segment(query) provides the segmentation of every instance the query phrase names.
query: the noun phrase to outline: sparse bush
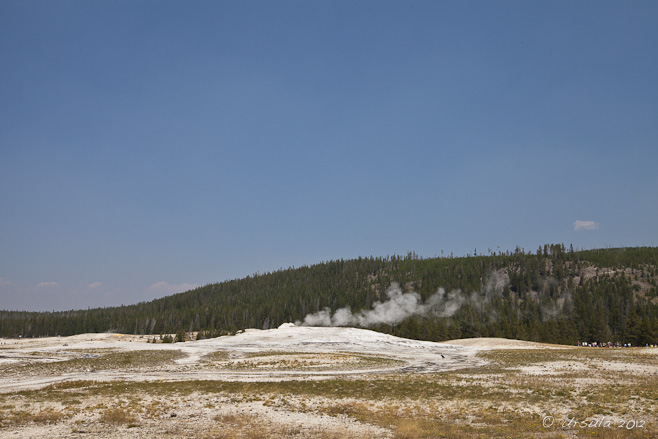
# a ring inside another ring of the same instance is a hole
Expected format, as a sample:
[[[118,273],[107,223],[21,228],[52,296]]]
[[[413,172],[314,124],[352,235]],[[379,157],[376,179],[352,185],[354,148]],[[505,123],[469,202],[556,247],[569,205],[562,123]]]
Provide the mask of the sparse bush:
[[[186,335],[185,331],[179,331],[178,333],[177,331],[174,341],[175,343],[180,342],[185,342],[186,340]]]
[[[108,424],[121,425],[133,425],[138,423],[139,418],[133,414],[128,412],[122,408],[115,408],[113,409],[107,409],[101,416],[99,420],[100,422]]]

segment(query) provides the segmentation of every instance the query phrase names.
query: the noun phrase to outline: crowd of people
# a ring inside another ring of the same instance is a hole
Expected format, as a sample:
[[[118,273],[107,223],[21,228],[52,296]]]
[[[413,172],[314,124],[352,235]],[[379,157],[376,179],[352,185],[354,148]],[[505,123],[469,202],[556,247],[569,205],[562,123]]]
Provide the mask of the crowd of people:
[[[638,347],[638,345],[634,345],[630,343],[610,342],[582,342],[578,341],[576,346],[585,347],[616,348]],[[653,345],[646,344],[645,347],[651,347],[653,348],[658,346],[651,344]]]

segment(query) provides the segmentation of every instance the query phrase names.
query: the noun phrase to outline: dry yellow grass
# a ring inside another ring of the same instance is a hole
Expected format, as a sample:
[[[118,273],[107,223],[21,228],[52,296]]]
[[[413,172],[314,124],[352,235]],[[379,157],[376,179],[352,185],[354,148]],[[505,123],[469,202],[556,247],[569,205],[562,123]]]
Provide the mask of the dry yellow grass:
[[[658,358],[641,349],[615,350],[565,348],[481,351],[477,358],[488,363],[440,373],[385,373],[322,377],[314,380],[299,374],[289,381],[263,380],[227,381],[216,379],[181,379],[180,375],[168,382],[166,374],[157,381],[122,380],[106,381],[65,381],[40,389],[4,393],[0,409],[0,436],[28,437],[36,429],[67,425],[96,436],[111,435],[113,431],[130,428],[135,437],[265,438],[322,439],[364,438],[413,439],[442,438],[658,438]],[[333,363],[342,365],[386,363],[384,358],[354,354],[302,354],[295,352],[272,351],[242,357],[249,366],[270,369],[312,369]],[[113,371],[132,371],[136,364],[145,368],[151,361],[166,371],[179,356],[174,350],[165,353],[111,353],[97,358],[75,360],[69,363],[75,370],[93,363]],[[65,362],[55,366],[43,365],[27,368],[31,371],[48,370],[47,376],[67,366]],[[232,361],[226,352],[203,360],[221,362]],[[576,419],[578,425],[564,425],[567,419]],[[601,420],[611,420],[609,427],[595,423]],[[543,423],[551,415],[556,420],[549,425]],[[204,373],[212,367],[201,365]]]
[[[131,413],[128,409],[117,407],[119,408],[106,409],[101,415],[99,419],[100,422],[108,424],[121,425],[134,425],[139,422],[139,418],[133,413]]]

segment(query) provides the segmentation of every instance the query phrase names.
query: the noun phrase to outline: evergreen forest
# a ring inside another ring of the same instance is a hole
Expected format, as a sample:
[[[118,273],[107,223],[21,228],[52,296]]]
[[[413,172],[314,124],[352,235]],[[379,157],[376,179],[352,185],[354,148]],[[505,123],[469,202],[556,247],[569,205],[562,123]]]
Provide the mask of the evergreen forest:
[[[385,291],[396,282],[403,291],[415,291],[424,303],[442,287],[459,305],[448,314],[434,310],[411,316],[394,324],[375,324],[368,328],[408,338],[437,341],[475,337],[498,337],[573,345],[579,341],[630,343],[634,345],[658,344],[658,247],[648,247],[575,250],[562,244],[547,244],[531,251],[519,248],[505,252],[490,251],[459,257],[422,258],[411,252],[404,256],[369,257],[347,260],[336,260],[206,285],[186,292],[132,305],[56,312],[0,311],[0,337],[34,337],[105,332],[160,335],[196,333],[198,338],[232,334],[247,328],[270,329],[287,322],[303,321],[308,314],[348,307],[353,311],[372,309],[373,305],[386,300]]]

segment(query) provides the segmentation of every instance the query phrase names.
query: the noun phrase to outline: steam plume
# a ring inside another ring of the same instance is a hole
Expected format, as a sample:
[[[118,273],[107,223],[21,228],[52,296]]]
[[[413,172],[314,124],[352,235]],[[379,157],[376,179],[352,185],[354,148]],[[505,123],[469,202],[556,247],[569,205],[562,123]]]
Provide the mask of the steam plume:
[[[337,309],[332,316],[330,308],[326,308],[316,313],[306,315],[303,322],[297,322],[297,324],[308,326],[360,326],[365,327],[381,323],[385,324],[394,325],[413,315],[426,315],[431,312],[440,317],[449,317],[455,314],[468,299],[460,290],[454,290],[446,295],[445,289],[441,288],[423,303],[419,294],[415,292],[403,292],[397,283],[393,283],[386,291],[387,300],[383,302],[374,302],[371,309],[353,313],[349,307]]]

